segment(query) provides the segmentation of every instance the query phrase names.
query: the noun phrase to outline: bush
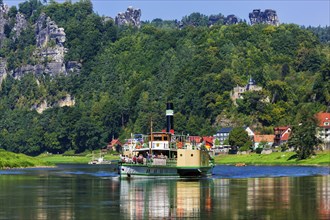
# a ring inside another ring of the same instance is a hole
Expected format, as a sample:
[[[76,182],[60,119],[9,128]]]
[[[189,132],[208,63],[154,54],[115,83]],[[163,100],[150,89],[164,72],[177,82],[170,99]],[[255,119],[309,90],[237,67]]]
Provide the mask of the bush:
[[[263,149],[264,148],[258,148],[260,147],[256,148],[255,152],[258,154],[262,154],[261,153]]]
[[[250,146],[249,143],[245,143],[242,147],[239,148],[239,151],[246,151],[250,150]]]

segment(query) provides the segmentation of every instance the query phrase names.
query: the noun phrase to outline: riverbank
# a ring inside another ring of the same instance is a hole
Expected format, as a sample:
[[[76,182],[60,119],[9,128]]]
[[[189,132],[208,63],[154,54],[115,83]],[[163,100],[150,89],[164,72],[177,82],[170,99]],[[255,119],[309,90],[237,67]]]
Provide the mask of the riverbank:
[[[264,155],[258,154],[253,153],[244,155],[227,155],[229,154],[214,156],[215,164],[220,165],[234,165],[238,164],[253,165],[307,165],[330,166],[330,151],[322,151],[324,152],[319,152],[311,158],[305,160],[301,160],[297,161],[294,152],[274,152],[268,155]],[[59,154],[43,154],[36,157],[30,157],[23,154],[17,154],[1,150],[0,149],[0,169],[9,168],[17,168],[51,166],[55,164],[86,164],[93,159],[93,155],[89,154],[82,156],[66,156]],[[118,160],[120,156],[112,154],[105,154],[104,157],[105,160]]]
[[[67,163],[76,164],[86,164],[93,160],[93,154],[89,154],[80,156],[67,156],[60,154],[41,154],[43,155],[39,155],[37,158],[43,161],[55,164],[69,164]],[[120,156],[111,154],[106,154],[102,156],[104,160],[110,160],[108,161],[114,160],[118,160]]]
[[[297,160],[295,152],[274,152],[268,155],[264,154],[258,154],[254,153],[243,155],[232,155],[228,154],[215,156],[215,163],[219,165],[233,165],[237,164],[254,165],[313,165],[326,166],[330,166],[330,151],[317,152],[316,155],[304,160]]]
[[[220,165],[235,165],[239,163],[249,165],[311,165],[330,166],[330,151],[322,151],[324,152],[319,152],[311,158],[305,160],[301,160],[297,161],[294,152],[274,152],[268,155],[262,154],[258,154],[254,153],[243,155],[232,155],[228,154],[215,156],[215,164]],[[86,164],[92,160],[92,153],[85,156],[75,156],[53,155],[49,155],[44,154],[37,157],[45,162],[49,162],[54,164],[65,163],[75,163]],[[105,160],[118,160],[120,156],[111,154],[105,154],[104,157]]]
[[[0,169],[20,168],[35,167],[46,167],[55,165],[49,162],[45,161],[44,161],[34,157],[27,156],[23,154],[18,154],[10,152],[8,152],[2,149],[0,149]]]

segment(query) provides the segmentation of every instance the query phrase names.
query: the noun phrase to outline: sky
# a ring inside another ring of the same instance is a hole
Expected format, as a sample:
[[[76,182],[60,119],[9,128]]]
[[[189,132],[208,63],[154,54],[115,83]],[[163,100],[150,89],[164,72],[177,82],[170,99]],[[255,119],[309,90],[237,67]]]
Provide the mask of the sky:
[[[184,16],[189,15],[194,12],[198,12],[205,15],[219,14],[220,13],[226,16],[232,14],[233,14],[240,18],[249,21],[248,14],[255,9],[260,9],[263,11],[266,9],[271,9],[275,10],[281,23],[291,23],[308,26],[330,26],[330,0],[279,0],[275,1],[263,0],[254,0],[256,1],[247,0],[165,0],[92,0],[94,9],[96,13],[114,18],[118,13],[126,11],[127,7],[130,6],[141,9],[142,13],[141,20],[144,21],[148,20],[150,21],[156,18],[160,18],[164,20],[181,20]],[[9,5],[18,5],[18,3],[23,1],[4,0],[5,3]],[[56,2],[62,2],[64,1],[58,0]],[[73,3],[77,1],[72,0]]]

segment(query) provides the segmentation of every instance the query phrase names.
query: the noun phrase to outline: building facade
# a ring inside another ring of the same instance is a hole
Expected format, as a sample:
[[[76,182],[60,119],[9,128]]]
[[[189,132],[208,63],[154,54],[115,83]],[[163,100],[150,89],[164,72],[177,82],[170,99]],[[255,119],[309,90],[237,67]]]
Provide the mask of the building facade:
[[[251,76],[247,85],[242,87],[240,86],[238,86],[234,87],[234,88],[230,95],[233,102],[236,104],[236,99],[243,99],[243,93],[247,92],[248,91],[261,91],[262,89],[262,87],[256,85],[256,84],[252,77]]]
[[[321,113],[317,113],[315,116],[318,122],[317,131],[317,132],[316,136],[322,141],[321,148],[324,150],[329,150],[330,148],[330,113],[326,113],[320,112]]]

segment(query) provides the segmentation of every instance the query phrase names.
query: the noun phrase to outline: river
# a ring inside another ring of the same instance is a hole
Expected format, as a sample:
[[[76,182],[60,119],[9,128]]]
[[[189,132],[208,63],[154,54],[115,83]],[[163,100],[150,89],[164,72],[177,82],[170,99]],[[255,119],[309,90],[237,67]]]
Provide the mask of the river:
[[[0,170],[0,219],[116,219],[192,219],[263,219],[330,219],[330,172],[329,167],[275,166],[249,166],[245,167],[223,166],[215,166],[213,178],[199,179],[159,179],[123,180],[119,179],[114,165],[60,165],[55,168],[41,168]]]

